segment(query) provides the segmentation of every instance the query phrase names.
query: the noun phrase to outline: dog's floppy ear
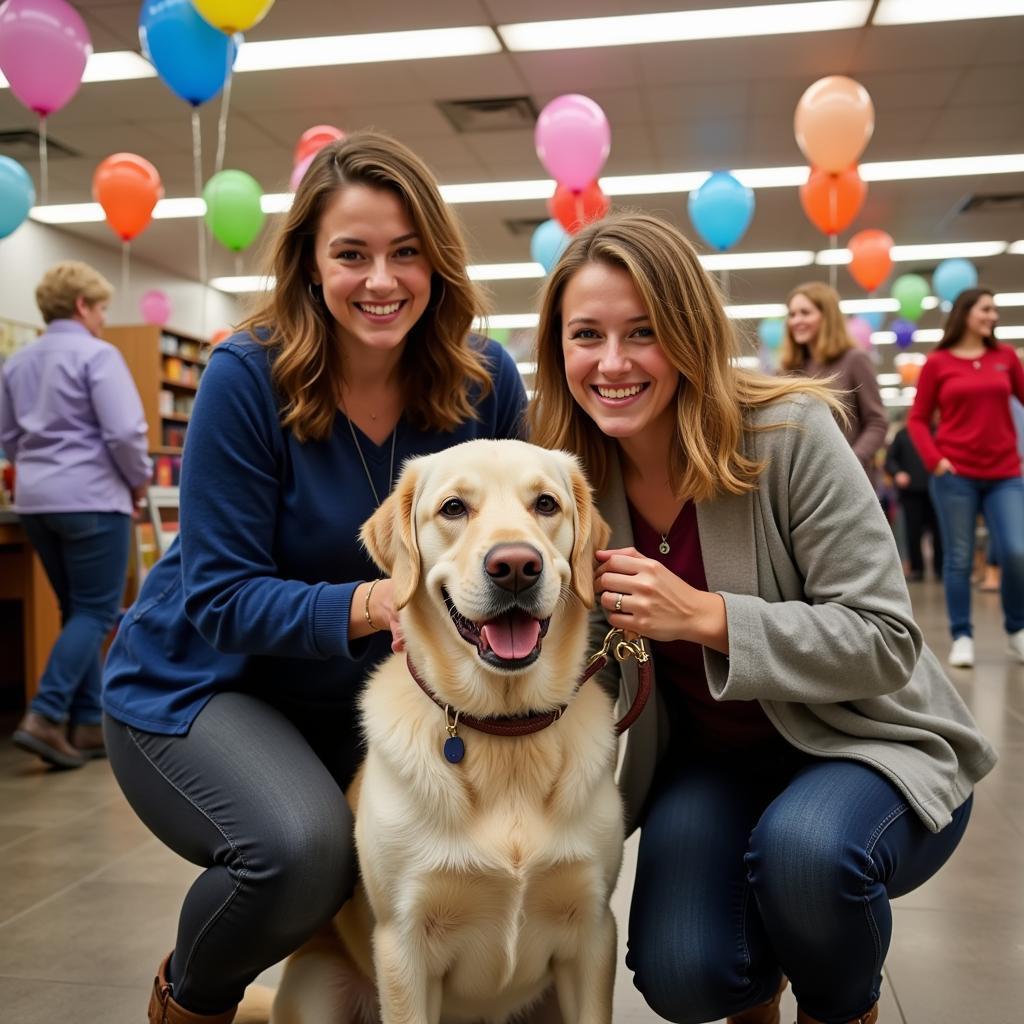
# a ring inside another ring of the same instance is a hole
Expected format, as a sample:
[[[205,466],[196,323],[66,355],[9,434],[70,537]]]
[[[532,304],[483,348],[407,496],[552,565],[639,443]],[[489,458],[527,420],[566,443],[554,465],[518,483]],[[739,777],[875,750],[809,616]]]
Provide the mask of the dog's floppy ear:
[[[595,552],[605,547],[610,539],[610,528],[598,511],[595,506],[590,486],[577,462],[573,459],[569,473],[575,508],[574,521],[574,540],[571,561],[571,577],[574,590],[588,609],[594,605],[594,590],[593,583]]]
[[[393,596],[396,610],[404,607],[411,598],[419,582],[420,564],[414,517],[415,500],[419,475],[418,466],[413,462],[405,466],[393,491],[364,524],[360,534],[362,542],[377,565],[392,578]]]

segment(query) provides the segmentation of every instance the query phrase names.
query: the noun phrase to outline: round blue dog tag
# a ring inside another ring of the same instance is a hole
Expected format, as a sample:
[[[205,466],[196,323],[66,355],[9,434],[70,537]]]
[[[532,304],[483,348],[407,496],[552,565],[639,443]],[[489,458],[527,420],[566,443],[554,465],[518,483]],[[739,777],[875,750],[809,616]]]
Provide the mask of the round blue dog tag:
[[[465,751],[465,746],[461,737],[457,736],[451,736],[445,740],[443,750],[444,755],[447,761],[453,764],[457,764],[463,759]]]

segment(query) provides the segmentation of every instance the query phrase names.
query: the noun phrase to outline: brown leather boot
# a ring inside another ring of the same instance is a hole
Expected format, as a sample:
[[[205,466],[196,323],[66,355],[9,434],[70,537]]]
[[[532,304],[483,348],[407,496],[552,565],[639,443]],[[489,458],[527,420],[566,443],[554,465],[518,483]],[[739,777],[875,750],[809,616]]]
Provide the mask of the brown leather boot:
[[[863,1014],[858,1017],[851,1020],[848,1024],[876,1024],[878,1017],[878,1006],[877,1003]],[[797,1024],[818,1024],[820,1023],[798,1008],[797,1020]]]
[[[87,759],[103,758],[107,756],[102,728],[101,724],[91,724],[77,723],[70,726],[68,738],[71,744]]]
[[[172,986],[167,976],[167,972],[172,954],[168,954],[161,963],[154,981],[154,985],[149,1005],[149,1024],[231,1024],[235,1017],[237,1006],[220,1014],[202,1015],[193,1013],[181,1007],[172,997]]]
[[[13,741],[18,747],[38,756],[50,764],[63,769],[80,768],[84,763],[84,757],[66,738],[61,726],[38,713],[29,711],[22,719],[13,735]]]
[[[780,1004],[783,993],[788,983],[788,979],[783,976],[776,994],[767,1002],[760,1004],[738,1014],[727,1018],[726,1024],[780,1024],[781,1017]]]

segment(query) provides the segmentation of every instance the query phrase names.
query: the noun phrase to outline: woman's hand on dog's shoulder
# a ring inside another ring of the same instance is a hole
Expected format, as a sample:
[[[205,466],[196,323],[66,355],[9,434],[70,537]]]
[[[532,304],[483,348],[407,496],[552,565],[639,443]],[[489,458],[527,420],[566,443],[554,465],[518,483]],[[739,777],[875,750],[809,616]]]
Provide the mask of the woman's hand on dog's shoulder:
[[[724,599],[718,594],[696,589],[658,562],[630,548],[597,551],[596,556],[599,564],[595,574],[595,590],[612,626],[637,633],[657,641],[685,640],[698,643],[728,655],[728,626]]]
[[[396,652],[404,650],[404,642],[393,597],[393,581],[389,578],[381,578],[380,580],[361,583],[353,593],[350,617],[350,636],[354,639],[367,636],[374,632],[388,630],[393,634],[392,650]]]

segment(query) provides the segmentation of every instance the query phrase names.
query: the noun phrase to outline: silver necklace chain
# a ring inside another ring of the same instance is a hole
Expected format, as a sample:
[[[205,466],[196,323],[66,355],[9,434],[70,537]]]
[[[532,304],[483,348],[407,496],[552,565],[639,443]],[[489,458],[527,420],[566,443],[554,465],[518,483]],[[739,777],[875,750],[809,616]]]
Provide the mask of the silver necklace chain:
[[[378,507],[381,503],[381,499],[375,486],[366,460],[360,445],[352,422],[346,411],[343,400],[341,400],[342,410],[348,423],[354,444],[361,462],[373,496]],[[390,454],[389,477],[389,488],[391,487],[394,477],[394,469],[395,447],[398,426],[396,422],[392,435]]]

